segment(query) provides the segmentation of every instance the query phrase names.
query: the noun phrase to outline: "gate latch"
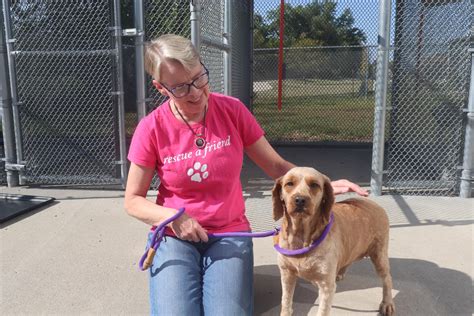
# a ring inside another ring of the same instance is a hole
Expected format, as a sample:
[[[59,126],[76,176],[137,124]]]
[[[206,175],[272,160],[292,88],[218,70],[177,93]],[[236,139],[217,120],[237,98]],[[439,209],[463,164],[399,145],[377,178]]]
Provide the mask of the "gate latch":
[[[123,29],[122,32],[122,36],[131,36],[129,37],[135,36],[139,36],[143,35],[143,32],[138,32],[136,28],[130,28],[126,29]]]
[[[6,170],[17,171],[22,171],[26,170],[26,165],[22,164],[6,163],[5,164],[5,168]]]

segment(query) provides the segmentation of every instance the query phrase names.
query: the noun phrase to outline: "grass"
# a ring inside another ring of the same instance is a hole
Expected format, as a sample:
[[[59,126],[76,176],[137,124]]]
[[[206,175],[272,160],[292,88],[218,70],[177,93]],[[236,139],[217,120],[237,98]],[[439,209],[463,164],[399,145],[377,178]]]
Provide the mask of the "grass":
[[[254,102],[253,107],[254,114],[267,134],[267,138],[271,141],[302,141],[314,142],[325,141],[348,142],[372,142],[374,108],[374,99],[373,94],[366,97],[352,94],[340,94],[338,95],[320,95],[284,96],[282,102],[282,109],[278,111],[276,98],[257,97]]]

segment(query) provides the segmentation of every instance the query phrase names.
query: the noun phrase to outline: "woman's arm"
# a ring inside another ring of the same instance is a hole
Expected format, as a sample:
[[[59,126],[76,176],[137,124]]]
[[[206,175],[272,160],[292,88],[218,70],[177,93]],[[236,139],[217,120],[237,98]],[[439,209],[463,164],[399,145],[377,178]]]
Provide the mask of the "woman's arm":
[[[245,150],[248,156],[269,176],[274,179],[284,175],[287,171],[296,166],[282,158],[273,148],[268,142],[264,136],[263,136],[253,144],[247,147]],[[335,195],[352,191],[362,196],[368,196],[368,192],[356,184],[344,179],[331,182],[333,189]]]
[[[146,199],[146,195],[152,180],[154,173],[154,169],[140,166],[131,162],[125,193],[125,208],[128,214],[150,225],[157,226],[162,222],[177,213],[176,209],[164,207],[157,204]],[[201,240],[206,242],[208,239],[206,231],[202,228],[198,222],[184,213],[183,215],[169,224],[170,227],[179,238],[185,240],[191,240],[197,242]]]
[[[269,143],[263,135],[262,137],[253,144],[245,148],[246,154],[269,176],[273,179],[276,179],[282,176],[289,170],[295,166],[295,165],[283,159],[274,149]]]

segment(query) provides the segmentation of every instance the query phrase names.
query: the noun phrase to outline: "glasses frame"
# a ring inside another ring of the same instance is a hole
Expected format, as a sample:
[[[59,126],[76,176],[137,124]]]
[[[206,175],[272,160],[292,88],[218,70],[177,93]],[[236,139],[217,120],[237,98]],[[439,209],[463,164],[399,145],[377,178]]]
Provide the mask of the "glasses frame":
[[[170,88],[161,82],[160,83],[162,86],[176,98],[182,98],[187,96],[190,92],[191,86],[193,86],[197,89],[201,89],[209,83],[209,71],[206,67],[201,61],[200,63],[205,71],[205,72],[201,74],[190,83],[185,83],[181,84],[174,88]],[[187,93],[181,96],[177,96],[175,93],[177,87],[181,87],[183,86],[187,86]],[[195,84],[196,81],[200,79],[206,75],[208,78],[208,80],[206,84],[198,88]]]

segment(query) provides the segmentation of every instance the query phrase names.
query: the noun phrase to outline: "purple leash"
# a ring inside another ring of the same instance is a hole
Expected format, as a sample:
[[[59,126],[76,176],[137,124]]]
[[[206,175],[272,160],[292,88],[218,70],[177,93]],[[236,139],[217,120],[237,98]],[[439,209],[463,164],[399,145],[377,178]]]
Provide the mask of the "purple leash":
[[[155,253],[159,246],[164,235],[165,228],[169,223],[173,221],[179,217],[184,213],[185,209],[184,207],[181,207],[176,214],[164,221],[158,226],[156,228],[151,238],[151,244],[146,250],[139,262],[139,268],[143,271],[147,269],[151,266]],[[280,229],[275,229],[270,231],[257,233],[245,232],[237,232],[215,233],[209,233],[208,236],[211,237],[221,238],[224,237],[251,237],[258,238],[272,236],[277,235]]]
[[[280,253],[287,256],[294,256],[304,254],[310,251],[315,248],[325,239],[329,232],[331,227],[332,227],[334,220],[334,215],[335,214],[331,213],[330,219],[323,232],[320,237],[319,237],[313,241],[313,242],[310,246],[294,250],[290,250],[288,249],[282,248],[277,244],[274,245],[274,248]]]
[[[146,250],[139,262],[139,268],[143,271],[149,268],[152,264],[154,256],[163,238],[166,225],[178,218],[184,213],[185,209],[184,207],[180,208],[176,214],[164,221],[158,226],[156,228],[152,236],[150,245]],[[308,247],[295,250],[290,250],[282,248],[277,244],[274,245],[274,248],[281,253],[288,256],[294,256],[303,254],[317,247],[325,238],[329,232],[334,220],[334,215],[331,213],[330,221],[323,231],[322,235],[318,238]],[[250,237],[259,238],[263,237],[274,236],[278,234],[280,230],[278,227],[273,230],[259,233],[245,232],[208,233],[208,237]]]
[[[164,235],[166,225],[173,221],[179,217],[184,213],[185,209],[184,206],[178,210],[178,212],[166,220],[162,222],[159,226],[157,226],[152,236],[151,243],[150,247],[146,249],[145,253],[144,253],[139,262],[139,268],[143,271],[147,269],[151,266],[156,251],[159,246]]]

